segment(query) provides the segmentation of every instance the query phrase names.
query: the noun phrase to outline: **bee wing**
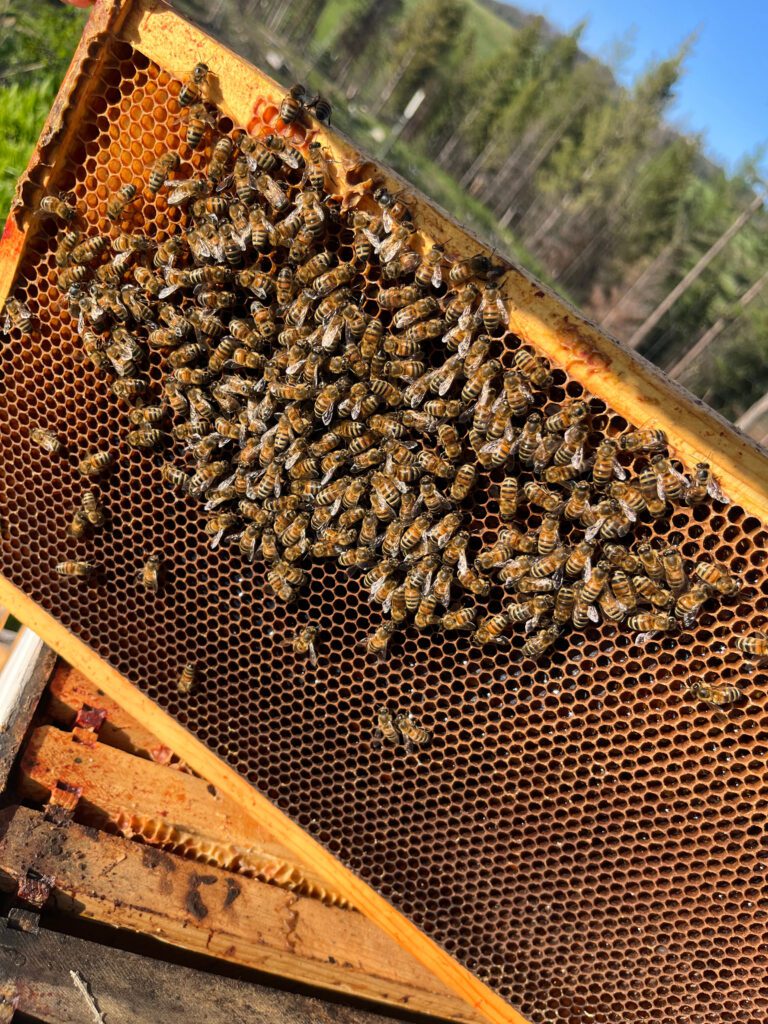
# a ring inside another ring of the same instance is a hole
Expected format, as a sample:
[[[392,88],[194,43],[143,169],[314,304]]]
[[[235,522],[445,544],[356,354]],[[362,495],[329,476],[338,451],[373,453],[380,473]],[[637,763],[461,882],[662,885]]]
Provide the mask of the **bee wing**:
[[[594,623],[600,623],[600,618],[599,613],[596,607],[590,604],[587,610],[587,615],[589,620]]]
[[[287,196],[283,190],[277,182],[267,174],[263,172],[256,180],[259,189],[271,205],[278,210],[284,207],[287,202]]]
[[[710,475],[707,485],[707,494],[714,500],[724,504],[730,504],[730,499],[725,495],[717,481]]]
[[[614,459],[613,470],[615,477],[620,480],[623,481],[627,479],[627,474],[625,470],[616,459]]]
[[[458,559],[457,566],[458,571],[462,574],[466,574],[468,570],[468,563],[466,553],[466,549],[463,549],[460,554]]]
[[[658,631],[652,631],[654,630],[642,633],[637,633],[634,639],[636,644],[642,645],[649,640],[653,639],[658,635]]]
[[[230,173],[220,180],[216,186],[216,192],[220,192],[224,191],[229,188],[232,183],[234,179],[234,173]],[[250,162],[249,165],[250,168]]]
[[[496,309],[503,323],[506,321],[508,315],[506,306],[501,297],[498,297],[495,302]]]
[[[302,166],[303,160],[300,153],[291,147],[286,147],[277,154],[280,159],[289,167],[293,169],[298,169]]]
[[[633,523],[636,521],[636,515],[632,508],[625,502],[619,499],[619,505],[626,518]]]
[[[590,528],[585,531],[584,540],[590,543],[598,535],[607,517],[599,517],[596,521]]]
[[[472,325],[474,314],[471,305],[468,305],[462,312],[458,320],[457,327],[461,330],[467,330]]]
[[[178,179],[173,182],[175,187],[171,190],[166,198],[167,205],[178,205],[189,200],[193,197],[195,190],[191,187],[196,184],[196,179]]]
[[[372,584],[369,591],[371,598],[375,599],[379,593],[386,585],[389,579],[389,575],[385,573]]]
[[[218,547],[224,535],[226,529],[221,529],[216,533],[211,542],[211,548],[214,549]]]
[[[391,235],[379,246],[379,254],[380,260],[384,263],[388,263],[392,261],[405,243],[405,239],[397,235]]]
[[[436,289],[442,285],[443,281],[443,270],[442,266],[439,262],[433,270],[431,280],[432,286]]]
[[[383,243],[376,235],[367,228],[363,228],[363,233],[373,248],[374,252],[378,253]]]
[[[321,343],[322,349],[327,352],[333,351],[337,346],[342,334],[344,323],[343,318],[336,313],[329,321],[323,332]]]

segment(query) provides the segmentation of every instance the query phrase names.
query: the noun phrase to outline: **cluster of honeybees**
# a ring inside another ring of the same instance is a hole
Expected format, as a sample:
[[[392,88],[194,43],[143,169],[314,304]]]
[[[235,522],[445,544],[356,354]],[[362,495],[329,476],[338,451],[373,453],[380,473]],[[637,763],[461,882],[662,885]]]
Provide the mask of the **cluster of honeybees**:
[[[310,117],[304,92],[297,87],[285,98],[275,127],[255,138],[243,132],[215,135],[216,111],[205,101],[209,70],[200,64],[180,91],[179,104],[188,111],[186,145],[191,153],[206,139],[209,153],[193,179],[174,179],[181,157],[169,151],[151,169],[145,190],[183,211],[183,227],[162,242],[120,229],[143,189],[127,184],[106,204],[113,236],[81,237],[74,207],[51,195],[40,205],[64,223],[55,258],[88,357],[129,409],[128,445],[158,452],[183,443],[184,455],[166,460],[161,473],[170,486],[202,502],[211,544],[235,543],[245,559],[266,561],[268,584],[279,601],[290,602],[308,580],[311,561],[328,558],[356,573],[385,620],[364,641],[370,653],[383,655],[394,631],[412,622],[419,629],[465,630],[476,645],[509,644],[509,630],[523,630],[522,654],[536,659],[550,649],[564,630],[610,619],[646,637],[689,626],[708,598],[735,593],[740,584],[723,565],[703,561],[687,568],[679,549],[637,543],[636,524],[669,515],[671,505],[727,500],[703,462],[689,479],[666,453],[666,436],[657,429],[633,429],[616,438],[594,436],[589,398],[561,398],[546,360],[522,346],[508,369],[497,358],[508,317],[498,283],[503,270],[484,256],[456,260],[417,233],[407,201],[374,183],[345,199],[334,193],[335,167],[318,140],[299,151],[286,137],[289,124]],[[503,524],[493,545],[479,547],[470,530],[474,487],[492,488]],[[89,489],[73,518],[71,532],[78,537],[102,521],[97,495]],[[79,467],[86,479],[109,468],[111,452],[87,453]],[[154,393],[145,370],[150,351],[162,354],[163,390]],[[698,695],[716,704],[734,700],[740,691],[701,684]],[[145,587],[157,591],[163,567],[154,557],[140,573]],[[315,658],[315,631],[309,627],[296,635],[296,650]],[[64,562],[58,572],[86,576],[95,568],[88,562]],[[765,639],[759,635],[738,641],[750,653],[764,653]],[[56,445],[46,430],[35,440]],[[184,689],[195,680],[189,665]]]

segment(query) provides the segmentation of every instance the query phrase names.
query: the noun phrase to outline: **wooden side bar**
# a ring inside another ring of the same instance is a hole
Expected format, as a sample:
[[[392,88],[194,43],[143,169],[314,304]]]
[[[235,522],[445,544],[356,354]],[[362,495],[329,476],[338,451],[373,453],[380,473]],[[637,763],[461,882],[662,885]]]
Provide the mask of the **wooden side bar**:
[[[481,1020],[360,914],[331,907],[263,883],[190,861],[74,824],[56,825],[26,807],[15,807],[0,814],[0,886],[13,893],[29,867],[52,880],[50,900],[56,908],[117,927],[143,932],[183,948],[322,988],[471,1024]]]

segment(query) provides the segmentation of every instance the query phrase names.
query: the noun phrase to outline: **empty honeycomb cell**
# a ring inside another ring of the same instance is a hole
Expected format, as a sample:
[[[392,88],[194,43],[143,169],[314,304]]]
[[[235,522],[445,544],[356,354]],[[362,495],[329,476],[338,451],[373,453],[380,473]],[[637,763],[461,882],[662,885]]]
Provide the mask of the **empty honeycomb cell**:
[[[768,807],[765,669],[733,647],[731,640],[766,623],[768,536],[762,523],[739,507],[700,505],[638,524],[637,537],[680,546],[688,568],[701,556],[725,562],[750,589],[706,607],[694,625],[673,636],[638,638],[607,622],[566,634],[545,662],[523,657],[516,638],[511,648],[474,648],[464,633],[404,630],[379,661],[358,644],[383,619],[358,580],[339,567],[313,565],[307,589],[287,609],[267,593],[262,563],[244,561],[231,546],[212,550],[193,501],[170,494],[159,478],[159,462],[127,449],[126,408],[83,360],[75,324],[55,283],[56,227],[45,217],[18,274],[17,293],[39,320],[31,341],[14,330],[2,353],[8,401],[1,412],[8,500],[2,497],[2,573],[136,684],[475,973],[513,1003],[534,1024],[734,1024],[765,1019],[768,1001],[766,986],[764,835]],[[118,229],[104,220],[104,205],[120,185],[136,179],[168,148],[180,149],[183,161],[175,177],[187,178],[206,166],[206,146],[191,155],[183,140],[175,80],[125,43],[114,40],[103,83],[66,157],[61,180],[74,191],[92,233],[130,229],[162,241],[185,217],[161,195],[130,206]],[[80,456],[106,445],[118,455],[117,471],[97,482],[109,525],[72,547],[65,531],[83,486],[76,469]],[[591,404],[590,441],[623,434],[631,425],[558,367],[544,407],[581,396]],[[502,527],[497,490],[505,471],[484,472],[467,503],[479,541],[492,545]],[[429,748],[414,752],[381,742],[375,713],[380,705],[411,714],[433,734]],[[717,711],[687,693],[692,677],[715,683],[731,680],[746,692],[739,704]],[[73,554],[101,565],[94,584],[55,578],[51,565]],[[67,453],[57,461],[29,448],[29,429],[40,422],[66,439]],[[143,558],[161,552],[167,575],[159,598],[145,593],[136,579]],[[293,653],[289,637],[307,621],[318,625],[318,667]],[[491,352],[510,370],[520,340],[503,331],[494,336]],[[201,682],[188,698],[175,687],[185,661],[198,663]],[[363,285],[365,311],[378,315],[379,271]],[[343,260],[352,259],[352,233],[345,228],[328,246]],[[529,530],[541,524],[541,510],[523,512]],[[266,128],[278,118],[274,105],[260,107]],[[163,367],[153,354],[147,376],[159,382]],[[498,610],[509,596],[499,589],[487,606]],[[261,269],[273,274],[276,265],[265,256]]]

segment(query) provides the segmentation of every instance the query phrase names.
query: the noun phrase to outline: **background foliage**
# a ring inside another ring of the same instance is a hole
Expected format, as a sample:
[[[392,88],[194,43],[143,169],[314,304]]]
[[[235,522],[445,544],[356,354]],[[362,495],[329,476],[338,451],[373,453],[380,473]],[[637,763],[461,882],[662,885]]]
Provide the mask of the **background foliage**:
[[[708,159],[700,138],[673,130],[664,120],[692,43],[647,68],[628,89],[618,86],[611,68],[583,54],[579,45],[583,25],[568,35],[557,34],[543,18],[525,16],[514,7],[491,0],[175,0],[182,11],[287,84],[300,79],[335,101],[335,124],[391,162],[403,174],[466,223],[561,291],[625,341],[752,200],[759,185],[756,156],[732,175]],[[768,381],[768,286],[744,308],[738,299],[768,271],[768,215],[761,209],[648,335],[640,350],[667,370],[715,321],[724,320],[723,330],[684,376],[685,383],[728,417],[736,418],[765,392]],[[0,0],[0,217],[5,216],[16,176],[21,172],[81,30],[83,15],[52,0]],[[401,112],[418,88],[425,96],[413,119],[405,123]]]

